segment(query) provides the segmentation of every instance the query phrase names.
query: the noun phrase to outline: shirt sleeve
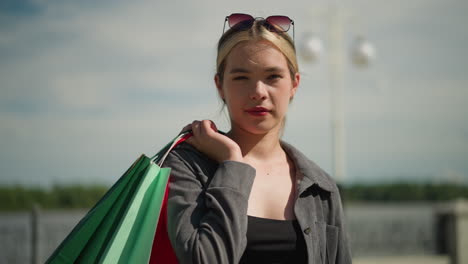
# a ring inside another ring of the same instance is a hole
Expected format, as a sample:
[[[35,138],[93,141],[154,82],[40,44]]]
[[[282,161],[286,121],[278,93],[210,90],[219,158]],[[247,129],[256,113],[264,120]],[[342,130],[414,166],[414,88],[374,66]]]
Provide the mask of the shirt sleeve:
[[[255,169],[248,164],[232,161],[226,161],[218,165],[213,175],[201,175],[201,171],[196,169],[192,161],[182,157],[176,153],[171,152],[163,165],[171,168],[171,173],[169,185],[168,206],[168,233],[179,263],[238,263],[246,246],[247,214],[248,200],[255,175]],[[203,177],[208,177],[209,181],[205,182],[201,181]]]

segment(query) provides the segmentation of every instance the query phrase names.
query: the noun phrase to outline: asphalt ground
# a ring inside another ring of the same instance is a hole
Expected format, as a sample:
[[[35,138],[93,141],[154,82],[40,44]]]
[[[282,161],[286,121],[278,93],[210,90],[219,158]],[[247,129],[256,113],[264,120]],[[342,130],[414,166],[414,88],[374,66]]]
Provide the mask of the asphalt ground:
[[[448,256],[444,255],[435,255],[431,256],[389,256],[367,257],[361,257],[353,259],[353,264],[450,264],[450,260]]]

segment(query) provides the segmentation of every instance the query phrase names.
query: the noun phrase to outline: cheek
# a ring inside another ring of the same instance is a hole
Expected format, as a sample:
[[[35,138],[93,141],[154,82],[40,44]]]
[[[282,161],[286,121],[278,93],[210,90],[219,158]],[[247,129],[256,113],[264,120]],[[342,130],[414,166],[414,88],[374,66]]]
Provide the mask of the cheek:
[[[234,93],[232,87],[229,89],[223,89],[223,96],[224,94],[223,100],[229,110],[231,111],[232,108],[236,106],[236,103],[237,105],[239,101],[239,97],[237,93]]]
[[[243,97],[243,93],[244,89],[240,85],[236,85],[231,83],[227,83],[227,84],[223,86],[223,91],[225,99],[230,100],[236,101]]]
[[[285,113],[288,110],[290,102],[290,99],[288,98],[284,98],[286,99],[282,100],[281,104],[281,108]]]
[[[280,94],[277,98],[276,103],[279,108],[281,108],[282,111],[287,111],[287,110],[292,99],[292,94],[290,90],[286,90]]]

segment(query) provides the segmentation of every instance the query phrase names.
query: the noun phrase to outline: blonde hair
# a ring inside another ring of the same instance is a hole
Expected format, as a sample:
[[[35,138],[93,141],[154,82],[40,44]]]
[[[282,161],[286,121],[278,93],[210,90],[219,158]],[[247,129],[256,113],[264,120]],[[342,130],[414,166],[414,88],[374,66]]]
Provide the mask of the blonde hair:
[[[223,80],[226,63],[226,59],[233,48],[238,44],[242,42],[265,40],[271,43],[282,52],[288,62],[288,66],[292,79],[294,79],[294,75],[299,71],[296,54],[294,43],[287,33],[268,23],[264,20],[255,20],[249,30],[242,27],[234,27],[225,32],[218,42],[218,51],[216,64],[217,74],[220,80]],[[270,31],[267,27],[274,30]]]

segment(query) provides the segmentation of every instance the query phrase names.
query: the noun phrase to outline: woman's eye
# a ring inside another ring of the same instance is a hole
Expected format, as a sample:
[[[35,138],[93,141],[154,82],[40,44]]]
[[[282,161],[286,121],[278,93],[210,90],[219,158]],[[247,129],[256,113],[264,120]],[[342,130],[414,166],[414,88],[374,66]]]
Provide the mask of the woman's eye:
[[[273,74],[269,76],[268,77],[269,80],[274,80],[282,78],[282,76],[278,74]]]
[[[247,80],[247,77],[245,76],[237,76],[232,79],[234,80]]]

